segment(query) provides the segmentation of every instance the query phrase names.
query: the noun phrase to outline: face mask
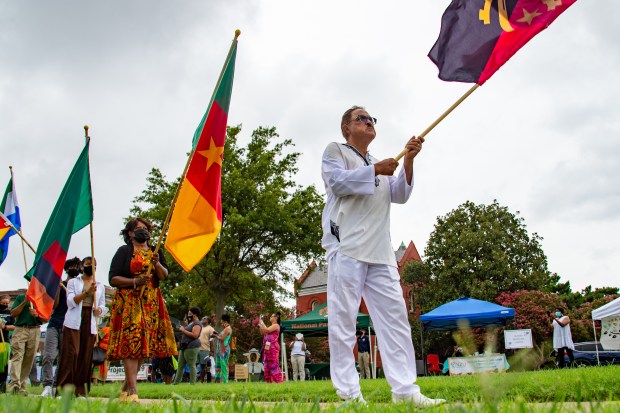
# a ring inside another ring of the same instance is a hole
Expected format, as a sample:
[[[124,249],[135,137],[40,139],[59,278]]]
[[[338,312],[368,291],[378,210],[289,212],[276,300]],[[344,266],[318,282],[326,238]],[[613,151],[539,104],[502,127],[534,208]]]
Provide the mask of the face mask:
[[[0,311],[4,311],[8,309],[8,305],[4,304],[0,304]]]
[[[561,317],[562,315],[562,313],[558,311],[556,311],[555,314],[556,317]]]
[[[150,235],[148,231],[144,228],[140,228],[134,231],[134,237],[135,241],[139,243],[143,243],[150,239]]]
[[[79,270],[74,268],[69,268],[67,271],[68,276],[72,278],[74,278],[78,276],[79,274]]]
[[[90,266],[84,266],[83,270],[85,275],[89,275],[89,276],[93,274],[93,270],[92,265]]]

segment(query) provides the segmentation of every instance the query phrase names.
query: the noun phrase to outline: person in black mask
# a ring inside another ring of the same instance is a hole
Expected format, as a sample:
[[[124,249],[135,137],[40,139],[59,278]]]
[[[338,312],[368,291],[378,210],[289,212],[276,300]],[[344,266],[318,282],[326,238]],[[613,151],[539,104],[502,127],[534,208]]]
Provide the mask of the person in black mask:
[[[158,284],[167,277],[168,271],[163,251],[156,253],[149,243],[152,231],[152,224],[143,218],[130,219],[121,233],[126,244],[121,246],[115,254],[110,265],[109,284],[117,289],[112,303],[110,321],[111,329],[107,355],[109,361],[122,360],[125,371],[125,381],[121,387],[120,401],[139,402],[136,384],[141,359],[164,358],[178,354],[172,325]]]
[[[5,344],[4,352],[0,353],[0,393],[6,393],[6,385],[8,374],[8,364],[10,353],[9,334],[14,328],[14,318],[11,316],[9,308],[10,300],[10,296],[4,295],[0,297],[0,334],[2,334],[2,339]]]
[[[45,344],[41,362],[42,372],[42,382],[43,388],[42,397],[53,397],[55,394],[55,386],[58,368],[55,375],[53,371],[53,365],[55,361],[60,365],[59,355],[62,344],[62,332],[65,315],[67,311],[66,288],[67,282],[71,279],[77,277],[81,272],[81,261],[77,256],[66,261],[64,265],[64,269],[67,275],[67,279],[62,282],[63,286],[59,287],[56,296],[53,311],[49,321],[45,338]]]
[[[180,342],[180,348],[178,360],[178,367],[174,381],[175,385],[180,383],[183,377],[186,364],[189,368],[189,380],[190,384],[195,384],[197,371],[196,367],[198,355],[200,348],[200,334],[202,330],[202,324],[199,318],[201,314],[201,309],[197,307],[190,307],[185,320],[188,324],[185,326],[180,326],[179,330],[182,334]]]
[[[68,281],[67,286],[67,310],[63,326],[63,339],[58,370],[58,387],[63,388],[68,385],[72,385],[76,396],[85,396],[90,390],[90,385],[92,374],[92,366],[91,362],[97,333],[97,319],[106,315],[108,310],[105,306],[105,288],[103,284],[95,280],[94,274],[96,266],[96,261],[90,257],[85,257],[82,262],[83,274]]]

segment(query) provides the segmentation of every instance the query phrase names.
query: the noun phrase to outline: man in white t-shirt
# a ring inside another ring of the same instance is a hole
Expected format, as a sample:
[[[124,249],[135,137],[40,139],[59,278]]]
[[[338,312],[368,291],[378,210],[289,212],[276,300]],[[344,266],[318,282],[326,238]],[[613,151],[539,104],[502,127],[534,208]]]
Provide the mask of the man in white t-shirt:
[[[327,196],[322,218],[323,234],[322,242],[328,262],[328,288],[327,295],[329,319],[330,372],[333,385],[341,398],[365,403],[362,395],[353,352],[356,341],[356,319],[362,297],[368,307],[382,350],[382,363],[387,380],[391,387],[394,402],[407,401],[419,406],[429,406],[443,403],[443,399],[431,399],[422,395],[416,381],[415,357],[406,305],[403,298],[397,264],[390,237],[390,203],[405,203],[411,194],[413,183],[413,158],[420,152],[423,139],[412,137],[405,146],[410,151],[404,156],[403,167],[397,177],[392,177],[399,163],[392,157],[381,161],[369,155],[368,148],[376,135],[375,127],[376,121],[363,107],[354,106],[342,115],[341,128],[346,143],[330,143],[322,156],[322,174]]]
[[[295,335],[295,340],[290,343],[289,345],[291,349],[291,362],[293,373],[293,381],[297,381],[299,376],[299,381],[305,381],[305,353],[307,349],[302,332]]]

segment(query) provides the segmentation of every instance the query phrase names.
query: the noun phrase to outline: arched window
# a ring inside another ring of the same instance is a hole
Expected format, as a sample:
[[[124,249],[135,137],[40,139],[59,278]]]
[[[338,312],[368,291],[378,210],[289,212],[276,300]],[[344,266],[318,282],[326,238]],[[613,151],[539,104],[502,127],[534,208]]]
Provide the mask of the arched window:
[[[311,311],[314,311],[318,304],[318,302],[319,301],[316,300],[312,301],[311,306]]]
[[[414,313],[414,297],[413,290],[412,288],[409,292],[409,298],[408,296],[409,306],[409,311],[410,313]]]

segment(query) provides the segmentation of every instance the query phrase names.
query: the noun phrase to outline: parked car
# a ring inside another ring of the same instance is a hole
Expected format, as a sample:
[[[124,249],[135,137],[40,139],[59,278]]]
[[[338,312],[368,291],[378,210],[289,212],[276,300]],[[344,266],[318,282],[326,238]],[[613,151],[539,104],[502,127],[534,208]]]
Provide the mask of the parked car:
[[[598,359],[601,365],[615,364],[620,365],[620,350],[604,350],[600,342],[588,342],[574,343],[575,349],[573,352],[576,366],[594,366],[598,365],[596,348],[598,347]],[[564,356],[566,365],[569,365],[569,357],[565,354]]]

